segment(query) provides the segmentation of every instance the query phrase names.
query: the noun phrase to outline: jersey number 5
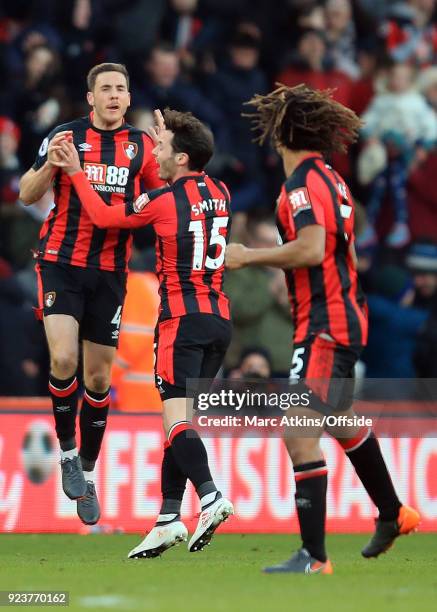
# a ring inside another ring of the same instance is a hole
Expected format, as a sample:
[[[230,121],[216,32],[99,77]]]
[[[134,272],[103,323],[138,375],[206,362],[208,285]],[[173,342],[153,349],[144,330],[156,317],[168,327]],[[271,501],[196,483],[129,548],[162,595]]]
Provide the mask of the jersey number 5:
[[[218,257],[212,258],[207,255],[204,259],[205,232],[204,229],[204,222],[200,220],[191,221],[189,225],[189,231],[194,233],[194,245],[192,266],[193,270],[197,270],[208,269],[215,270],[223,265],[226,245],[226,238],[220,233],[220,229],[227,227],[229,219],[226,215],[222,217],[214,217],[208,247],[215,245],[221,246]]]
[[[290,372],[289,380],[295,380],[300,378],[300,373],[304,367],[304,363],[303,356],[305,352],[305,347],[301,347],[295,349],[293,353],[292,360],[292,366]]]

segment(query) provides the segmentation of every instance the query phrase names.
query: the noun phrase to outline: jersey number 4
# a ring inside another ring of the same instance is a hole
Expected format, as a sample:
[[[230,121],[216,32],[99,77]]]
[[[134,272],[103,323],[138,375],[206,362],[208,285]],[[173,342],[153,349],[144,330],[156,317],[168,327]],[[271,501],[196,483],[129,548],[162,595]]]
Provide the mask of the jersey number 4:
[[[227,227],[229,219],[226,215],[222,217],[214,217],[210,235],[208,247],[218,245],[220,249],[218,256],[213,258],[205,254],[205,235],[204,222],[200,220],[191,221],[189,225],[189,231],[194,233],[194,245],[192,266],[193,270],[199,270],[208,269],[215,270],[223,265],[226,245],[226,238],[220,233],[220,229]],[[207,234],[206,239],[208,239]]]

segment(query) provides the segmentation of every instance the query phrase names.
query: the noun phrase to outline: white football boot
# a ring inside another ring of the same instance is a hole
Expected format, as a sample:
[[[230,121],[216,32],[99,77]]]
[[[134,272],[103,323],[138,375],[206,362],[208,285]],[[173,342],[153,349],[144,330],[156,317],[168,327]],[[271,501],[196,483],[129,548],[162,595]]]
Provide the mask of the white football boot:
[[[201,511],[197,527],[188,545],[188,550],[191,552],[201,551],[205,546],[209,544],[215,531],[221,523],[227,520],[229,516],[234,514],[234,508],[232,502],[223,497],[221,497],[206,508]]]
[[[188,531],[184,524],[180,520],[167,523],[168,524],[155,525],[138,546],[131,550],[128,555],[128,558],[153,558],[159,556],[167,550],[183,541],[187,541]]]

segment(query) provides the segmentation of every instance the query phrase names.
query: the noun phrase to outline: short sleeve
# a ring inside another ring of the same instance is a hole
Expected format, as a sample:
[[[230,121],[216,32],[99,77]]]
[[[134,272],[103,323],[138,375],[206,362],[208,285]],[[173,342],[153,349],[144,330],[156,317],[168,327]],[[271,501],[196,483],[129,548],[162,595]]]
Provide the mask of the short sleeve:
[[[50,135],[44,138],[40,146],[34,163],[32,167],[35,171],[39,170],[44,164],[47,160],[47,155],[48,147],[50,139]]]
[[[47,156],[48,148],[50,141],[56,133],[62,131],[66,126],[58,126],[51,131],[42,141],[39,148],[35,161],[32,167],[35,171],[39,170],[45,163],[47,160]]]
[[[298,231],[307,226],[312,225],[320,225],[325,227],[325,216],[323,206],[317,193],[308,183],[304,186],[295,188],[287,192],[287,197],[296,231]]]

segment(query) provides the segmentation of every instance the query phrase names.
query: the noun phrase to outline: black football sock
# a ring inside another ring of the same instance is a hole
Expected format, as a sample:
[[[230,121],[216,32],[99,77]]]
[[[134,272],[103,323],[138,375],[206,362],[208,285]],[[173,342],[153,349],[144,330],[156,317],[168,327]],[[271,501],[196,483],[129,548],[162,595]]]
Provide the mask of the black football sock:
[[[66,451],[74,449],[76,445],[75,435],[78,398],[78,383],[75,375],[65,380],[58,379],[50,374],[48,387],[52,401],[55,426],[57,437],[60,443],[61,450]]]
[[[171,445],[173,455],[180,470],[193,484],[200,499],[201,503],[203,509],[215,501],[219,494],[212,478],[208,463],[208,458],[205,446],[197,433],[188,422],[182,421],[173,425],[170,430],[168,435],[168,439]]]
[[[83,470],[89,472],[93,471],[99,454],[104,434],[106,427],[110,401],[110,389],[103,393],[98,393],[85,389],[80,416],[81,447],[79,453]]]
[[[161,488],[163,501],[156,524],[160,525],[179,520],[182,501],[186,486],[187,478],[180,470],[174,456],[170,443],[165,441],[164,448],[164,452],[161,471]]]
[[[327,560],[325,545],[326,496],[327,486],[327,467],[324,460],[320,460],[299,465],[294,467],[296,487],[295,499],[297,512],[302,540],[302,546],[317,560],[323,562]]]
[[[396,493],[378,442],[373,432],[366,428],[360,431],[354,439],[340,439],[338,440],[354,467],[357,474],[368,494],[379,511],[379,518],[384,521],[391,521],[397,519],[401,505],[402,505]]]

